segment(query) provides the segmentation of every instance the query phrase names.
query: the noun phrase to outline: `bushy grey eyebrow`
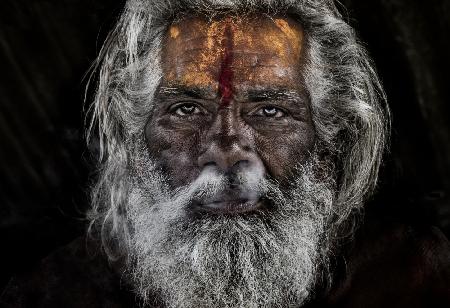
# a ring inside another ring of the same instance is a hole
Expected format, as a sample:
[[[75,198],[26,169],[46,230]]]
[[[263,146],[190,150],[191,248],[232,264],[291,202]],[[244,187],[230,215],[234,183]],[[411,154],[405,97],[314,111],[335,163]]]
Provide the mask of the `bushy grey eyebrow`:
[[[303,100],[304,96],[300,94],[295,91],[283,89],[266,89],[262,90],[252,90],[248,91],[247,95],[247,99],[254,102],[270,100],[281,100],[296,101]]]
[[[305,99],[305,95],[300,94],[296,91],[285,89],[256,89],[252,90],[249,90],[242,94],[240,98],[253,102],[257,102],[261,101],[272,100],[301,101]],[[169,87],[160,87],[158,92],[161,96],[169,98],[183,96],[190,97],[194,99],[198,99],[207,98],[211,96],[210,91],[196,87],[189,87],[181,85]]]
[[[172,87],[160,87],[158,92],[160,96],[169,97],[186,96],[191,97],[195,99],[199,99],[207,97],[206,95],[206,91],[202,89],[194,87],[178,86],[174,86]]]

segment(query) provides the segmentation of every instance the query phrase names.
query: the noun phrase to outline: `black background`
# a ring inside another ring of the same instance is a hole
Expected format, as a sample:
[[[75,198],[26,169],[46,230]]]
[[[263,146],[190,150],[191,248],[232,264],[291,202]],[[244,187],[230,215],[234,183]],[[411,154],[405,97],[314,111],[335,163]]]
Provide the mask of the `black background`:
[[[86,223],[82,216],[88,205],[88,188],[95,172],[92,158],[83,139],[83,99],[86,80],[82,78],[88,70],[109,30],[122,10],[124,1],[59,0],[37,1],[15,0],[3,0],[0,5],[0,68],[0,278],[0,290],[12,274],[27,270],[40,259],[57,247],[65,244],[83,233]],[[446,78],[450,71],[450,1],[446,0],[345,0],[339,7],[348,20],[357,30],[375,62],[388,96],[393,118],[393,127],[390,154],[385,160],[378,191],[368,206],[367,213],[381,216],[385,219],[416,224],[432,224],[440,227],[446,235],[450,235],[450,133],[449,112],[450,86]]]

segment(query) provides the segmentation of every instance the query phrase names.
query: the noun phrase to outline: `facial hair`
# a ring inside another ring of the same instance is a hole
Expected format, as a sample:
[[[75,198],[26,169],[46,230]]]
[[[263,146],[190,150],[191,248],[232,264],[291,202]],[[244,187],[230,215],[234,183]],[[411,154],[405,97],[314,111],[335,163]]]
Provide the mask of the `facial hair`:
[[[131,187],[127,209],[129,236],[127,249],[128,259],[127,267],[136,293],[145,304],[151,304],[155,295],[168,307],[298,307],[311,297],[316,280],[326,266],[327,223],[330,217],[333,198],[331,181],[319,181],[314,177],[313,167],[316,159],[312,157],[309,162],[297,168],[289,189],[282,189],[277,182],[266,178],[260,171],[242,172],[239,176],[242,185],[247,191],[259,193],[269,206],[261,211],[232,215],[211,214],[193,215],[189,208],[193,201],[199,198],[207,199],[223,191],[228,182],[225,176],[212,169],[204,169],[195,181],[174,191],[170,189],[168,178],[148,156],[144,145],[134,153]]]

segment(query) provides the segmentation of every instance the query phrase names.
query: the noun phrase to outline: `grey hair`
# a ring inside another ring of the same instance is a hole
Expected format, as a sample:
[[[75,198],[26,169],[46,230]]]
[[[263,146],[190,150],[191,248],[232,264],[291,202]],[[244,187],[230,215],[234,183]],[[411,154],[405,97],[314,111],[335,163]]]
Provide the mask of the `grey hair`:
[[[340,217],[347,217],[350,212],[359,210],[376,187],[378,172],[388,135],[389,117],[385,94],[367,52],[358,41],[354,30],[343,19],[332,0],[128,0],[119,20],[107,39],[94,65],[98,73],[97,89],[94,101],[89,109],[87,140],[98,130],[101,167],[99,178],[92,192],[92,207],[88,215],[94,227],[100,227],[105,248],[109,239],[126,235],[124,216],[129,191],[128,182],[130,170],[131,140],[141,139],[146,121],[151,113],[153,96],[161,78],[160,57],[161,44],[165,31],[175,18],[193,13],[211,16],[224,12],[239,14],[257,12],[271,15],[278,14],[291,14],[304,27],[307,44],[307,50],[304,79],[309,94],[318,143],[321,147],[324,157],[332,163],[336,185],[335,208]]]

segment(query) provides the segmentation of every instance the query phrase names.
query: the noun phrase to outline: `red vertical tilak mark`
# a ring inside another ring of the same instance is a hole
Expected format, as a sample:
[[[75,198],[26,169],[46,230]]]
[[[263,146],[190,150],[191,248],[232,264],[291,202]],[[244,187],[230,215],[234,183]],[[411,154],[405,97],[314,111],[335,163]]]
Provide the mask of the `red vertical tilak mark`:
[[[233,58],[233,33],[230,25],[226,25],[225,32],[223,43],[223,49],[224,49],[221,62],[221,67],[218,80],[219,86],[219,94],[221,98],[220,107],[221,108],[229,106],[233,95],[233,90],[232,86],[233,74],[232,66]]]

